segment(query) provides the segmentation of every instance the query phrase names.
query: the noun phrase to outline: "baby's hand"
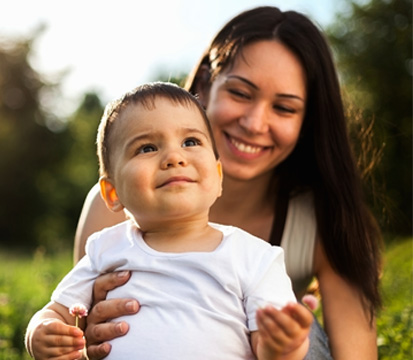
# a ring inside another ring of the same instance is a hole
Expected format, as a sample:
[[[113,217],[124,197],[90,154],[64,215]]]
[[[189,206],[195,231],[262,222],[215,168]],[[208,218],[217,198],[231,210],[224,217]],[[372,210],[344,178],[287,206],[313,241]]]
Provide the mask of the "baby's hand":
[[[266,307],[257,311],[257,320],[259,335],[259,339],[257,349],[257,355],[259,359],[289,358],[289,354],[293,358],[303,357],[307,351],[308,347],[308,336],[313,319],[311,312],[302,305],[295,303],[290,303],[280,310],[278,310],[271,306]]]
[[[49,359],[69,360],[82,359],[83,349],[85,345],[85,341],[83,337],[83,331],[77,327],[64,324],[62,321],[55,319],[41,321],[34,330],[31,339],[31,351],[33,356],[36,360]]]

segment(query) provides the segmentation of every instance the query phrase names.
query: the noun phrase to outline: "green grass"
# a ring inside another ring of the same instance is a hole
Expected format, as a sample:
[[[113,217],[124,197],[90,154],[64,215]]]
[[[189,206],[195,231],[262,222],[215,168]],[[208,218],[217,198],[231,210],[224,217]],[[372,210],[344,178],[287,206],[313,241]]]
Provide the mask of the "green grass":
[[[33,314],[47,303],[53,290],[62,277],[72,267],[72,259],[69,251],[52,257],[46,257],[42,251],[37,251],[33,256],[25,256],[12,254],[2,251],[0,253],[0,360],[21,360],[30,359],[25,350],[24,345],[24,332],[29,320]]]
[[[69,250],[53,256],[46,256],[41,250],[32,255],[11,254],[6,251],[0,251],[0,360],[26,360],[30,359],[24,348],[24,331],[31,316],[47,302],[55,286],[72,266],[72,258]],[[387,247],[385,254],[385,264],[382,282],[382,290],[384,306],[377,320],[379,360],[404,360],[412,358],[413,321],[412,284],[412,239],[405,239],[391,242]]]
[[[413,306],[412,287],[413,263],[412,259],[413,251],[413,244],[412,239],[404,239],[406,240],[389,243],[386,248],[384,268],[382,280],[382,293],[384,306],[377,320],[379,354],[381,360],[402,360],[413,359]]]

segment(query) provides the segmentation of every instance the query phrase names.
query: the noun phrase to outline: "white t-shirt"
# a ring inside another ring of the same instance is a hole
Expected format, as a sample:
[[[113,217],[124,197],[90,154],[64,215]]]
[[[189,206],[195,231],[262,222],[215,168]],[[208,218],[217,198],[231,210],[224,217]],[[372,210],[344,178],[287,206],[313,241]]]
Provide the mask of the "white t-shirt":
[[[142,359],[146,360],[189,359],[193,360],[236,359],[254,359],[249,342],[249,332],[257,330],[255,314],[258,307],[272,304],[279,308],[296,301],[289,278],[285,270],[283,250],[234,227],[210,224],[223,233],[223,240],[213,252],[162,253],[150,248],[143,239],[139,230],[130,220],[92,235],[87,244],[87,254],[62,281],[52,295],[52,300],[69,307],[75,303],[91,304],[94,279],[100,274],[117,270],[132,270],[132,277],[125,285],[110,292],[107,298],[137,298],[142,306],[137,314],[116,319],[127,321],[131,327],[127,335],[113,340],[111,354],[105,359]]]

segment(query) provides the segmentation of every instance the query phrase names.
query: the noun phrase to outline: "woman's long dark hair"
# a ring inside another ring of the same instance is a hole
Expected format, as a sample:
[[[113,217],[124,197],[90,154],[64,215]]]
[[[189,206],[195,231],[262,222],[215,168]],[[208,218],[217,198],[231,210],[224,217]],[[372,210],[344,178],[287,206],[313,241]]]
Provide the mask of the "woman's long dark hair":
[[[290,194],[306,189],[311,189],[314,194],[318,231],[327,256],[334,269],[359,289],[364,306],[372,320],[381,302],[379,288],[381,235],[376,222],[365,204],[360,176],[350,146],[338,79],[330,50],[326,40],[320,31],[305,15],[292,11],[283,12],[274,7],[258,7],[240,14],[228,22],[215,37],[191,75],[187,79],[186,88],[195,93],[203,80],[201,68],[209,68],[209,85],[223,69],[230,67],[245,45],[260,40],[275,40],[285,45],[299,58],[306,72],[307,88],[307,102],[305,116],[299,142],[290,156],[274,170],[276,176],[282,187],[288,186]]]

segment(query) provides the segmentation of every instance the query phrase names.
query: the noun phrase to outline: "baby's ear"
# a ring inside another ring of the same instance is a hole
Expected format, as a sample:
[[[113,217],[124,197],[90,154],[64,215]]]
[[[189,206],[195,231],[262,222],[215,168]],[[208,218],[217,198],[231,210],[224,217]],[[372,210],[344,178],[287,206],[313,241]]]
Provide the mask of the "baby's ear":
[[[102,197],[106,204],[106,205],[111,211],[116,212],[123,210],[124,208],[123,204],[121,203],[116,191],[116,190],[112,182],[109,178],[105,177],[101,177],[99,180],[100,188],[100,192]]]
[[[222,195],[222,191],[223,175],[222,164],[220,160],[217,160],[217,167],[218,173],[220,177],[220,185],[218,197],[220,197]]]
[[[223,177],[222,164],[220,160],[217,160],[217,168],[219,175],[222,181]]]

